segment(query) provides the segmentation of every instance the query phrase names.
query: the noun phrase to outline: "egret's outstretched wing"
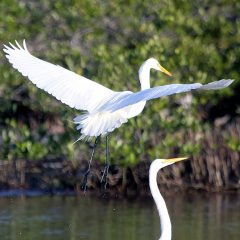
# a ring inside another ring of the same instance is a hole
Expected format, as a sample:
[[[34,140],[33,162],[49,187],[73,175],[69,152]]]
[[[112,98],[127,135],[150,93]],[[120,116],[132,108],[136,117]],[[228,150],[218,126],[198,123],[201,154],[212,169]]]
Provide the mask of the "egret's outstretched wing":
[[[230,79],[228,80],[221,80],[209,83],[210,84],[203,85],[199,83],[189,84],[173,84],[162,86],[160,86],[148,89],[135,93],[128,93],[130,94],[124,96],[124,98],[118,98],[117,100],[109,102],[105,104],[101,107],[101,110],[105,110],[109,111],[114,112],[127,106],[132,105],[141,101],[145,101],[170,95],[178,93],[187,92],[193,90],[212,90],[221,89],[226,87],[230,85],[230,84],[234,81]]]
[[[27,76],[36,86],[42,89],[56,97],[57,99],[73,108],[81,110],[86,110],[90,112],[94,109],[99,105],[101,105],[108,99],[115,95],[115,92],[99,84],[79,75],[64,68],[60,66],[49,63],[33,56],[29,53],[24,40],[23,47],[16,42],[17,47],[11,44],[8,46],[4,45],[4,51],[10,63],[12,63],[13,67],[19,71],[23,76]]]

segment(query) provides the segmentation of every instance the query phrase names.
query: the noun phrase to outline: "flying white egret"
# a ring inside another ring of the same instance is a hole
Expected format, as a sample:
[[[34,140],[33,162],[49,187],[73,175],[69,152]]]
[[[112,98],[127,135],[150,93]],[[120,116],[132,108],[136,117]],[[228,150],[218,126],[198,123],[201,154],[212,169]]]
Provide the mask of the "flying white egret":
[[[186,159],[188,158],[173,158],[171,159],[157,159],[152,162],[150,166],[149,175],[149,182],[150,190],[158,210],[158,212],[160,219],[161,231],[161,235],[159,240],[171,240],[172,232],[171,227],[171,223],[166,204],[159,190],[157,182],[157,174],[160,169],[167,166],[179,161],[181,161]]]
[[[10,63],[24,76],[28,77],[35,85],[56,97],[57,99],[71,107],[80,110],[86,110],[87,113],[75,117],[74,121],[81,134],[80,139],[105,135],[110,132],[119,127],[129,119],[138,115],[142,112],[147,100],[158,98],[176,93],[187,92],[191,90],[212,90],[224,88],[231,84],[234,80],[222,80],[203,85],[199,83],[189,84],[172,84],[150,88],[150,69],[154,69],[171,76],[171,73],[162,67],[156,59],[151,58],[143,63],[139,70],[139,76],[141,87],[141,91],[135,93],[128,91],[116,92],[97,83],[57,65],[52,64],[35,57],[29,53],[24,40],[22,48],[16,40],[17,47],[10,43],[11,47],[4,45],[4,51]]]
[[[138,115],[142,112],[147,100],[163,97],[177,93],[186,92],[193,90],[212,90],[224,88],[230,85],[234,81],[230,79],[217,81],[204,85],[199,83],[189,84],[172,84],[150,88],[150,69],[154,69],[171,76],[171,73],[161,66],[157,60],[153,58],[149,59],[142,64],[139,70],[139,78],[141,86],[141,90],[135,93],[128,91],[116,92],[84,77],[79,75],[60,66],[49,63],[31,55],[26,46],[25,40],[22,47],[16,40],[16,46],[10,43],[10,46],[4,45],[4,51],[8,59],[12,66],[25,76],[37,86],[56,97],[57,99],[71,107],[80,110],[84,110],[87,112],[74,118],[74,122],[81,134],[78,140],[96,137],[96,139],[89,164],[90,166],[98,140],[101,135],[106,135],[119,127],[129,119]],[[106,137],[106,145],[108,145],[108,137]],[[106,151],[109,151],[107,146]]]

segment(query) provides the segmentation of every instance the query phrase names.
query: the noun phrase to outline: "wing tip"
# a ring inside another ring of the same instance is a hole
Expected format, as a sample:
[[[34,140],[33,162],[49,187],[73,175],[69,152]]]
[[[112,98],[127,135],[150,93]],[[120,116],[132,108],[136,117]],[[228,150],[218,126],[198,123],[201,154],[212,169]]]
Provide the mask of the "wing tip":
[[[227,79],[225,80],[226,82],[227,87],[228,86],[232,84],[235,80],[236,79]]]
[[[222,83],[222,88],[225,88],[232,84],[235,80],[233,79],[224,79],[220,80],[217,82]]]
[[[11,52],[12,51],[24,51],[29,52],[27,48],[25,39],[23,39],[23,45],[22,47],[16,39],[15,41],[15,45],[10,42],[7,44],[9,45],[3,44],[4,49],[3,47],[3,50],[4,52],[9,55]]]
[[[205,90],[216,90],[225,88],[232,84],[235,81],[232,79],[220,79],[222,80],[215,81],[202,86],[200,89]]]

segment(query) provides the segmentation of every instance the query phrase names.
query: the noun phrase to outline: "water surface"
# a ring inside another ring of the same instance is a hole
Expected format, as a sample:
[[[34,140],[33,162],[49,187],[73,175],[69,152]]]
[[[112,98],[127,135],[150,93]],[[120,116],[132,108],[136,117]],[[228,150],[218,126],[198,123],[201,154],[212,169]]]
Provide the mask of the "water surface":
[[[0,198],[0,240],[7,240],[68,240],[86,239],[97,240],[119,240],[158,240],[160,231],[159,220],[155,206],[151,199],[143,200],[134,200],[130,201],[124,200],[110,201],[97,198],[82,197],[45,197],[16,197]],[[180,240],[217,240],[240,240],[240,196],[231,194],[225,195],[216,194],[212,195],[202,194],[185,194],[173,193],[164,196],[167,202],[173,226],[173,239]]]

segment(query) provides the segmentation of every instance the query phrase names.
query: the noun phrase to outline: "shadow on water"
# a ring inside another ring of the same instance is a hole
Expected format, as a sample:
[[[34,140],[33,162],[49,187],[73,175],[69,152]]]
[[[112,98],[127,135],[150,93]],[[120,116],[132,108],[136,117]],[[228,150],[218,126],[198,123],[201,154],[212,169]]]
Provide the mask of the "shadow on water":
[[[95,198],[67,196],[69,197],[51,197],[43,196],[41,197],[14,197],[0,198],[0,240],[16,240],[14,239],[35,240],[64,240],[89,239],[94,240],[105,239],[103,240],[121,239],[156,240],[159,236],[159,219],[152,199],[141,199],[136,201],[118,200],[104,200]],[[232,194],[227,194],[223,195],[219,194],[187,194],[171,193],[164,196],[168,206],[173,226],[173,239],[196,240],[204,239],[211,240],[236,240],[240,239],[240,195]]]

